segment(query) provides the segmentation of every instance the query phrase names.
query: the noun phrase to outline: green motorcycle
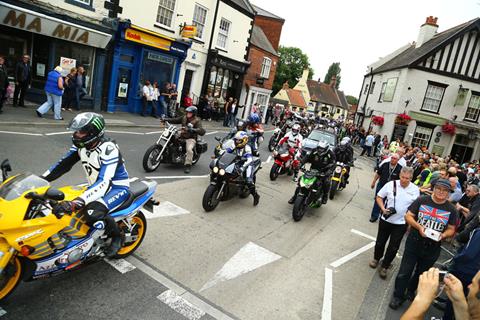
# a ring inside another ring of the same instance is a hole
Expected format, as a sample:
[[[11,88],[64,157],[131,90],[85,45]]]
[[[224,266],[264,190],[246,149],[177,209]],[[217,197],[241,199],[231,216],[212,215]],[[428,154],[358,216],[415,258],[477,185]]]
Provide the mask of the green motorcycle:
[[[300,190],[296,198],[293,206],[292,215],[294,221],[300,221],[303,217],[308,208],[317,208],[321,206],[321,201],[319,200],[322,196],[321,179],[326,174],[315,169],[310,170],[306,170],[300,178],[299,182]]]

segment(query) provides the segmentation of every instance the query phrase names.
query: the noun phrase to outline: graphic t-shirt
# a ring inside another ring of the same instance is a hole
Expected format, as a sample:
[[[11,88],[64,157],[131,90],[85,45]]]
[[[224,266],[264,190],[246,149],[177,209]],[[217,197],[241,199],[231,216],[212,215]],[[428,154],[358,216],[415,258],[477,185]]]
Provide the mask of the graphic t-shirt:
[[[417,222],[425,228],[429,228],[442,233],[446,230],[448,225],[455,225],[458,217],[458,213],[455,207],[448,201],[442,204],[435,203],[429,195],[420,197],[411,204],[408,210],[414,214]],[[412,228],[412,232],[418,233],[418,230]]]

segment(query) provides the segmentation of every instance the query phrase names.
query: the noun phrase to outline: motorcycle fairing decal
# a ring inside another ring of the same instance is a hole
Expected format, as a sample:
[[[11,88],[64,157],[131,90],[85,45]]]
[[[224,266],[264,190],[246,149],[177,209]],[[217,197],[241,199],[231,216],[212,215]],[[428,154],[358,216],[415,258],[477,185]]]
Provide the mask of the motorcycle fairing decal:
[[[111,214],[112,217],[117,219],[120,218],[127,216],[138,209],[140,207],[144,204],[153,196],[154,190],[154,189],[150,188],[144,195],[139,198],[138,198],[128,207],[120,211],[115,212]]]

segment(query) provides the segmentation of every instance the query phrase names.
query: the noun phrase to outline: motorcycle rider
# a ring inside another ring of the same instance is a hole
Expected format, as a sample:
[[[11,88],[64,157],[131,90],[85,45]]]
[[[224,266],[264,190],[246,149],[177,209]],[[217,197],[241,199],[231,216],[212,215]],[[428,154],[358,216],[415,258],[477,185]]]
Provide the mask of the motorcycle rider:
[[[293,160],[292,165],[294,172],[293,180],[296,181],[298,176],[299,166],[299,154],[298,150],[300,149],[303,139],[303,137],[300,133],[300,129],[301,129],[299,124],[294,124],[289,132],[279,141],[278,145],[281,146],[285,143],[287,143],[289,147],[289,151],[292,156]]]
[[[241,169],[244,173],[250,193],[253,197],[254,201],[254,206],[257,206],[259,202],[260,196],[256,191],[255,182],[255,175],[253,155],[252,149],[248,143],[249,139],[247,133],[243,131],[238,131],[235,135],[233,139],[234,144],[226,149],[226,152],[233,154],[235,154],[240,161],[239,164],[242,164]]]
[[[236,127],[232,128],[228,134],[225,139],[228,140],[233,138],[237,132],[241,131],[245,131],[246,129],[246,124],[243,120],[239,120],[237,123]]]
[[[348,178],[349,180],[350,164],[353,160],[354,151],[350,143],[350,138],[348,137],[344,137],[341,141],[339,145],[335,147],[334,152],[336,160],[336,161],[341,162],[345,165],[346,172],[344,178],[345,176],[345,184],[349,183]],[[340,187],[344,188],[346,186],[344,185]]]
[[[262,125],[260,124],[261,120],[258,114],[252,113],[247,117],[247,122],[246,131],[249,137],[249,144],[252,150],[252,155],[258,156],[259,154],[258,149],[259,145],[263,142],[263,138],[264,130]]]
[[[191,167],[193,160],[193,151],[196,145],[198,135],[203,136],[206,132],[202,125],[201,120],[197,116],[197,107],[193,106],[185,108],[186,115],[175,118],[166,118],[161,121],[167,121],[173,124],[182,124],[182,129],[180,133],[180,139],[185,140],[186,146],[186,157],[184,165],[185,166],[184,173],[190,173]]]
[[[326,204],[328,200],[328,196],[330,187],[330,177],[335,165],[335,155],[331,149],[330,151],[328,142],[321,140],[318,144],[317,148],[312,152],[306,155],[304,159],[302,159],[300,168],[302,167],[307,163],[311,163],[311,169],[316,169],[321,173],[325,173],[325,175],[317,180],[320,185],[320,188],[322,188],[322,204]],[[292,198],[287,202],[292,205],[295,201],[296,197],[300,191],[301,187],[298,185]]]
[[[80,161],[87,175],[88,185],[87,189],[83,194],[71,201],[62,201],[53,208],[54,213],[71,213],[81,209],[88,226],[101,229],[105,227],[105,233],[112,238],[110,246],[105,250],[105,254],[109,257],[116,255],[122,244],[122,237],[121,232],[113,217],[108,214],[122,205],[129,197],[129,179],[122,156],[116,143],[104,137],[105,123],[103,116],[94,112],[79,113],[70,123],[68,129],[73,131],[72,139],[73,145],[63,158],[42,175],[44,179],[50,182],[55,180],[72,169],[74,164]]]

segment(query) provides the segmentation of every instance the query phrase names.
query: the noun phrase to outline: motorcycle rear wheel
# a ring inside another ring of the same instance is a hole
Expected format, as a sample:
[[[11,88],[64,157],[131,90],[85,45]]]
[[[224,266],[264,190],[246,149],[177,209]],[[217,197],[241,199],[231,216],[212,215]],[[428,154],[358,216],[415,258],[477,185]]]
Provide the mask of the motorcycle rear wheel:
[[[271,135],[273,136],[270,138],[268,147],[270,152],[273,152],[274,148],[275,150],[276,142],[275,135]]]
[[[160,164],[161,160],[160,158],[158,161],[155,160],[158,155],[161,151],[162,146],[158,145],[151,145],[147,150],[144,155],[143,160],[143,167],[146,172],[152,172],[156,170]]]
[[[300,221],[303,217],[307,209],[304,203],[304,196],[302,196],[298,195],[295,200],[294,205],[292,211],[292,216],[295,222],[296,222]]]
[[[271,181],[275,181],[278,178],[279,174],[279,165],[276,163],[274,163],[270,171],[270,179]]]
[[[337,181],[333,181],[332,180],[331,185],[329,193],[329,199],[332,200],[334,199],[336,192],[337,191],[339,182]]]
[[[18,257],[13,257],[5,269],[4,273],[0,277],[0,301],[2,301],[10,295],[14,290],[19,283],[22,278],[23,270],[22,265]],[[6,275],[10,273],[12,275]]]
[[[213,185],[209,185],[206,190],[203,197],[202,202],[202,206],[206,212],[208,212],[212,211],[217,207],[219,203],[221,198],[218,198],[218,194],[219,190],[217,186]]]
[[[198,162],[200,158],[200,154],[196,152],[194,152],[192,160],[192,165],[194,165]]]
[[[133,229],[136,233],[137,239],[132,242],[124,243],[120,249],[114,259],[118,259],[126,257],[130,255],[139,247],[143,240],[145,236],[147,228],[147,224],[146,219],[142,212],[140,210],[132,219],[131,224],[135,224],[137,226]],[[122,231],[127,227],[122,221],[119,221],[119,227]]]

